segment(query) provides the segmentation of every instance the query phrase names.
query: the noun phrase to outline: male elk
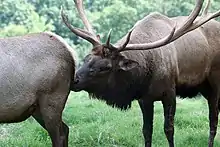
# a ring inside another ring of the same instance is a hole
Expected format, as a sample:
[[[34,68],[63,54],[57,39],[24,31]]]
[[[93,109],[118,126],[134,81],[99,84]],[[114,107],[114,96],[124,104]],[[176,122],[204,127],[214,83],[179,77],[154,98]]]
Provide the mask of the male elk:
[[[170,18],[159,13],[153,13],[145,17],[137,22],[128,34],[121,39],[113,46],[110,42],[110,32],[106,43],[102,44],[92,29],[91,25],[87,19],[83,7],[82,0],[74,0],[78,11],[85,26],[86,30],[75,28],[69,23],[66,15],[61,11],[63,21],[72,32],[90,42],[93,46],[91,53],[86,56],[84,60],[84,64],[76,72],[74,85],[72,90],[77,91],[84,90],[88,92],[92,97],[106,101],[107,105],[115,106],[122,109],[126,109],[130,107],[133,100],[138,100],[141,109],[143,114],[143,135],[145,139],[145,147],[151,146],[152,140],[153,121],[154,101],[162,101],[165,119],[164,124],[164,130],[170,147],[174,147],[174,117],[176,109],[176,96],[187,97],[193,97],[200,93],[208,100],[209,108],[210,131],[209,140],[209,147],[212,147],[217,128],[218,118],[218,103],[220,88],[220,82],[218,79],[218,74],[212,74],[212,60],[220,49],[220,23],[212,19],[220,15],[220,11],[213,14],[206,14],[209,5],[207,5],[203,14],[201,17],[197,17],[202,8],[203,0],[197,0],[196,5],[194,9],[189,16],[181,16]]]
[[[68,138],[69,128],[62,120],[62,114],[70,89],[71,81],[73,81],[75,70],[75,54],[73,49],[59,36],[49,32],[47,33],[40,33],[30,34],[23,36],[0,38],[0,81],[0,123],[11,123],[25,121],[28,117],[33,116],[40,125],[47,130],[51,138],[53,147],[68,147]]]

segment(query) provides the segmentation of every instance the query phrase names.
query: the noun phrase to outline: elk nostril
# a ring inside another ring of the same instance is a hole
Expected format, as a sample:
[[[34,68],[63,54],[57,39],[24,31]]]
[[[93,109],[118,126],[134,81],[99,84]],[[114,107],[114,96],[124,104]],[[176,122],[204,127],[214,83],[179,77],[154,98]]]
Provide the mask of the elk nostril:
[[[74,84],[78,84],[79,83],[79,79],[75,79],[74,82]]]

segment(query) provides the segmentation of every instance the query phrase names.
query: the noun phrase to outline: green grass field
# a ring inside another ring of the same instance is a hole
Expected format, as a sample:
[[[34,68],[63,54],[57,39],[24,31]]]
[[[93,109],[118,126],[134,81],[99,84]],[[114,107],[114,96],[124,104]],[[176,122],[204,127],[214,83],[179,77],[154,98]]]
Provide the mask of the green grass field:
[[[134,101],[131,109],[127,111],[122,111],[112,108],[101,101],[89,99],[87,94],[83,92],[79,93],[72,93],[70,95],[63,114],[63,118],[64,120],[70,128],[69,143],[69,147],[143,147],[144,145],[141,129],[142,127],[142,114],[136,101]],[[208,119],[208,110],[206,100],[197,98],[195,99],[191,99],[177,100],[177,110],[175,120],[175,143],[176,147],[207,147],[209,126]],[[0,124],[0,147],[50,147],[51,145],[50,139],[46,131],[42,129],[38,123],[32,118],[30,118],[24,122],[13,124]],[[167,147],[168,145],[163,130],[163,110],[160,102],[155,102],[153,143],[153,147]],[[218,133],[215,140],[215,146],[220,147],[220,134]]]

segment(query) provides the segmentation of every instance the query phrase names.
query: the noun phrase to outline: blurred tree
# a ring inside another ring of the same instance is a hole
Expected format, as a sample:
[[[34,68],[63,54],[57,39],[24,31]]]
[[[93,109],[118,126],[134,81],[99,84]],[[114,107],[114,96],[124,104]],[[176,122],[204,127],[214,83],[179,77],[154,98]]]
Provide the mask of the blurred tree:
[[[0,35],[3,36],[13,36],[20,35],[33,32],[38,32],[48,30],[53,30],[53,25],[49,23],[47,25],[46,23],[46,19],[35,12],[35,7],[29,3],[25,0],[18,0],[20,1],[12,0],[8,0],[6,1],[2,1],[0,7],[0,28],[1,26]]]

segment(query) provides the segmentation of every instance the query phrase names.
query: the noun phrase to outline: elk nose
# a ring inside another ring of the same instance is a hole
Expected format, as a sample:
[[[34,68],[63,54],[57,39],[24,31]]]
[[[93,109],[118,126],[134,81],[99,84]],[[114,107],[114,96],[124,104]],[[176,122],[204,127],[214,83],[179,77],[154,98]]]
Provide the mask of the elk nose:
[[[74,80],[74,84],[78,84],[80,80],[79,79],[78,73],[77,75],[76,73]]]
[[[74,79],[74,84],[78,84],[79,83],[79,79],[77,78]]]

